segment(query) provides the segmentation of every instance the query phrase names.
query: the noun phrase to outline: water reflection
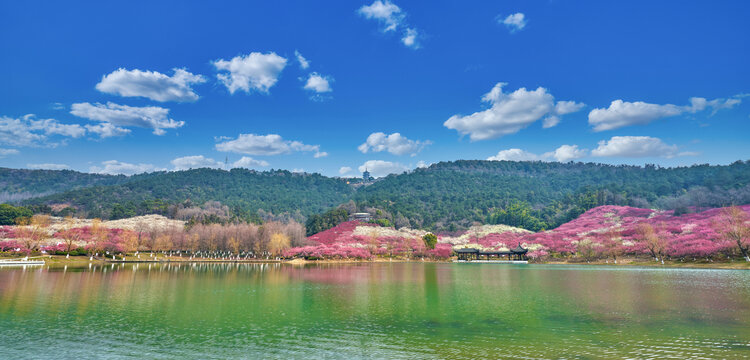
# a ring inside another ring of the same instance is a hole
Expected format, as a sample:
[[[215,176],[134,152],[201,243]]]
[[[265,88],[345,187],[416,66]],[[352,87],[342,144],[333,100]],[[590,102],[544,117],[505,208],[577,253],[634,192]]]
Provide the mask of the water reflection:
[[[530,357],[545,358],[574,357],[612,358],[633,357],[750,357],[750,271],[662,270],[615,268],[414,263],[330,264],[315,266],[292,266],[281,264],[194,264],[112,264],[100,266],[0,270],[0,333],[11,354],[21,355],[52,346],[64,354],[97,356],[102,344],[115,350],[113,357],[143,357],[143,349],[156,349],[145,357],[198,357],[205,358],[250,357],[253,352],[269,357],[307,356],[412,358],[417,357]]]

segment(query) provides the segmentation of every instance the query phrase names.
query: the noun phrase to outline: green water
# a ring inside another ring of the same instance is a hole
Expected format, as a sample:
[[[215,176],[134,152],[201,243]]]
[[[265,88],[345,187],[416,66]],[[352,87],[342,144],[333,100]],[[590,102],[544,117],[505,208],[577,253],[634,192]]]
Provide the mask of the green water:
[[[523,359],[674,358],[750,358],[750,271],[624,268],[618,267],[426,263],[370,263],[297,267],[288,265],[121,265],[75,269],[68,268],[0,269],[0,359],[179,358],[214,359],[237,358],[519,358]]]

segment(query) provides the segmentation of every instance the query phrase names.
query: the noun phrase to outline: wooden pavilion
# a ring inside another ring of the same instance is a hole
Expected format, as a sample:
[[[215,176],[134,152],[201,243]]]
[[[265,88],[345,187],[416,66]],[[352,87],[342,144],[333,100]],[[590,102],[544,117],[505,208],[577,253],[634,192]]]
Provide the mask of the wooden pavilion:
[[[473,248],[463,248],[455,250],[455,252],[459,261],[471,261],[475,260],[484,261],[498,260],[517,261],[528,261],[527,255],[528,249],[522,247],[519,242],[518,247],[508,250],[510,251],[483,251]],[[503,258],[507,257],[507,259]]]

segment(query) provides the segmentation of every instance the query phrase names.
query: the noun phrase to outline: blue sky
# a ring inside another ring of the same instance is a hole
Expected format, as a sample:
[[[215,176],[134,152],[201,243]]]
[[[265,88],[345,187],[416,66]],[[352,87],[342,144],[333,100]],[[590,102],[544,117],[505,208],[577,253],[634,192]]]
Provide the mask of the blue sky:
[[[332,176],[359,174],[360,167],[369,166],[378,176],[444,160],[485,159],[576,161],[674,166],[701,163],[723,164],[750,158],[750,66],[750,24],[746,19],[750,6],[747,1],[625,1],[490,1],[484,2],[360,1],[220,2],[2,2],[0,11],[0,166],[19,168],[68,168],[81,171],[120,173],[224,165],[265,169],[303,170]],[[308,61],[304,68],[298,54]]]

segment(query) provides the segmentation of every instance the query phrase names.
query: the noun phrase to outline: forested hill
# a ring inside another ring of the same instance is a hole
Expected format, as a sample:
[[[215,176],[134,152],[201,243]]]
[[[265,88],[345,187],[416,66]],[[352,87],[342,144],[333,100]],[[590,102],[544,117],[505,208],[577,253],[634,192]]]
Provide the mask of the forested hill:
[[[258,210],[279,215],[286,213],[294,215],[298,218],[326,210],[350,199],[355,191],[345,181],[316,174],[300,174],[282,170],[261,172],[244,169],[234,169],[227,171],[203,168],[183,171],[156,173],[152,176],[132,179],[122,184],[106,186],[96,186],[28,200],[24,203],[32,206],[62,204],[67,204],[89,217],[120,218],[151,213],[169,215],[171,205],[201,205],[210,201],[218,201],[229,207],[234,214],[246,218],[255,218]]]
[[[682,208],[692,206],[721,206],[739,202],[750,203],[750,162],[739,161],[727,166],[698,165],[689,167],[665,168],[654,166],[617,166],[589,163],[525,162],[501,161],[457,161],[440,163],[402,175],[392,175],[370,186],[360,189],[355,198],[358,204],[386,210],[397,225],[405,225],[440,230],[452,230],[469,226],[472,221],[488,223],[502,223],[534,230],[548,229],[573,219],[585,210],[604,204],[651,207]]]
[[[443,162],[402,174],[392,175],[356,190],[341,179],[314,174],[300,174],[279,170],[261,172],[244,169],[223,170],[205,169],[145,174],[128,177],[84,174],[68,171],[35,172],[29,183],[24,183],[24,171],[0,191],[40,191],[55,181],[65,182],[78,189],[23,201],[35,211],[50,212],[57,215],[74,214],[78,216],[116,218],[153,213],[174,216],[180,209],[210,214],[218,210],[216,203],[205,207],[206,202],[217,201],[227,208],[220,212],[245,219],[268,218],[270,214],[290,216],[300,220],[344,204],[343,210],[314,218],[314,230],[330,227],[347,217],[346,212],[369,210],[382,223],[441,231],[463,230],[474,222],[507,224],[533,230],[549,229],[572,219],[586,210],[602,205],[623,205],[639,207],[677,209],[681,212],[692,211],[692,207],[712,207],[750,203],[750,161],[740,161],[724,166],[695,165],[690,167],[664,168],[653,166],[618,166],[589,163],[486,161]],[[86,180],[97,185],[85,187]],[[14,174],[9,168],[4,174]]]
[[[69,170],[38,170],[20,169],[0,168],[0,202],[16,201],[28,198],[52,194],[62,192],[69,190],[88,187],[96,185],[110,185],[123,183],[131,179],[123,175],[110,175],[85,173]]]

